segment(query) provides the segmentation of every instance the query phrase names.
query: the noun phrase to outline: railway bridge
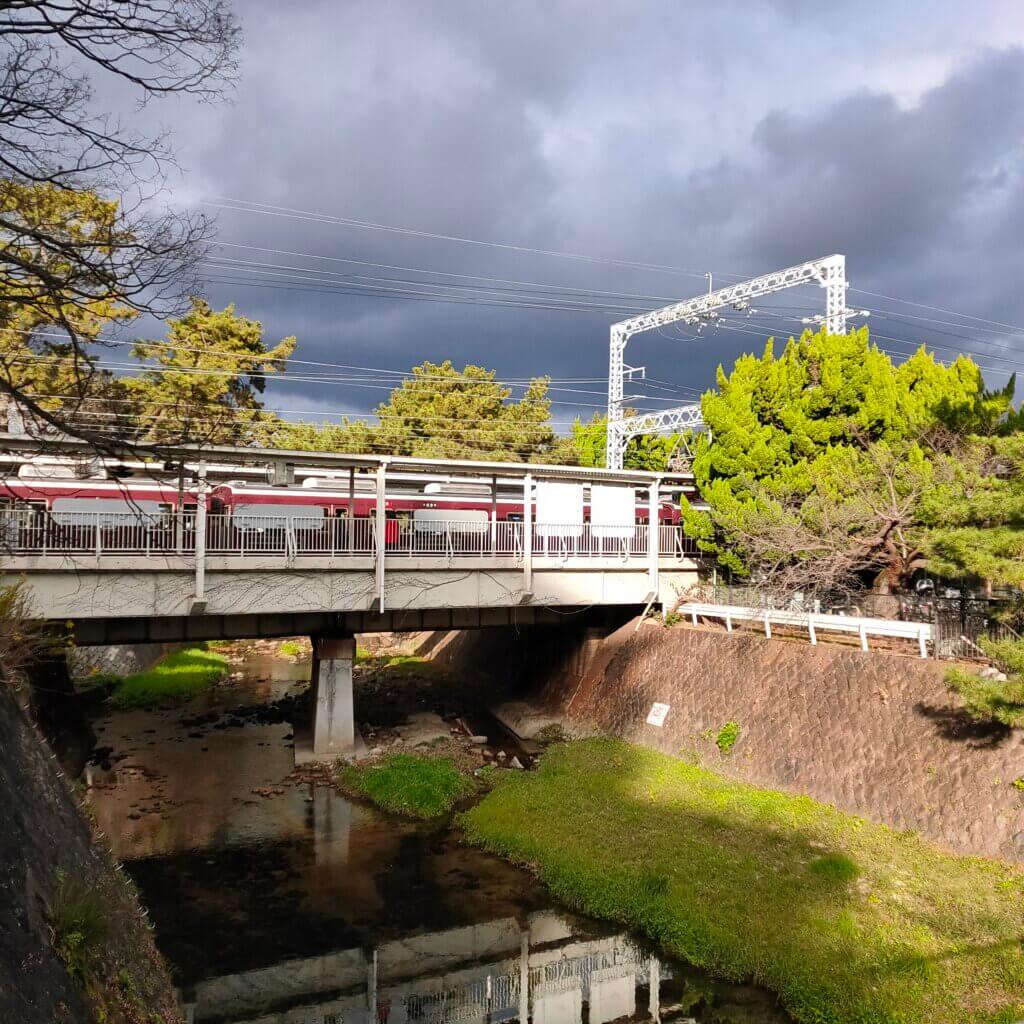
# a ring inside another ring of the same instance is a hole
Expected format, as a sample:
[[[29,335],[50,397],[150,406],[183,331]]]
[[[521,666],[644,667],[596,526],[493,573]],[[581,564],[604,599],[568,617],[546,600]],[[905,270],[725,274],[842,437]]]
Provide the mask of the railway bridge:
[[[21,496],[0,511],[3,583],[23,580],[38,618],[71,626],[77,645],[312,635],[317,715],[313,744],[317,756],[333,756],[353,746],[352,673],[355,633],[391,630],[452,629],[565,622],[566,616],[596,608],[628,614],[669,604],[696,579],[695,553],[678,524],[678,496],[693,486],[690,477],[572,467],[342,455],[235,448],[208,448],[176,467],[109,459],[80,468],[87,453],[75,442],[33,448],[31,441],[0,438],[8,490]],[[196,501],[167,507],[134,498],[145,482],[184,476]],[[40,450],[55,468],[65,464],[78,473],[69,498],[25,501],[27,482],[39,496],[53,491],[57,470],[41,476]],[[241,499],[226,508],[207,499],[230,482]],[[115,481],[117,497],[92,497],[97,476]],[[321,495],[347,493],[350,499],[332,508]]]

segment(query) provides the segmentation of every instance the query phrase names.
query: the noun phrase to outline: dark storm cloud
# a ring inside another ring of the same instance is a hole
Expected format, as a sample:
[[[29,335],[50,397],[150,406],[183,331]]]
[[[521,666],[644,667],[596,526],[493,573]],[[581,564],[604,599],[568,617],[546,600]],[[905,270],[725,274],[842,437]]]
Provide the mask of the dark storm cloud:
[[[280,217],[220,211],[220,237],[226,242],[459,273],[679,298],[703,290],[702,272],[753,274],[835,251],[847,252],[852,284],[1014,323],[1024,322],[1017,255],[1024,219],[1021,146],[1024,103],[1024,20],[1015,6],[993,1],[962,13],[924,4],[862,4],[856,25],[794,0],[759,5],[728,2],[703,10],[671,3],[303,3],[248,2],[240,7],[248,43],[236,101],[228,108],[173,111],[187,175],[176,190],[181,200],[225,196],[469,237],[681,267],[697,276],[640,271]],[[600,376],[606,372],[608,313],[542,312],[302,291],[306,282],[266,276],[262,287],[242,285],[239,274],[215,271],[210,295],[264,320],[271,336],[299,335],[299,358],[402,368],[426,358],[488,364],[504,375]],[[721,332],[692,343],[656,334],[637,342],[636,358],[661,377],[702,388],[718,362],[762,343],[756,334]],[[273,386],[274,399],[287,408],[369,408],[381,395],[296,382]],[[385,275],[389,272],[234,248],[224,255],[349,274]],[[821,303],[811,291],[789,300],[794,304]],[[884,334],[908,333],[888,321]],[[1008,338],[987,335],[984,348]]]

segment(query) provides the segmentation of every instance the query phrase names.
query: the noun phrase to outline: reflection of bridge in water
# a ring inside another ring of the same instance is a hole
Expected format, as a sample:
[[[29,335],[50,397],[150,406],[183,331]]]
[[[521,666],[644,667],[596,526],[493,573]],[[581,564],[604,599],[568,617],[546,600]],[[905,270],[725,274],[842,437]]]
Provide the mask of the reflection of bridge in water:
[[[668,966],[621,934],[596,938],[580,934],[569,921],[551,912],[532,915],[525,929],[513,918],[409,937],[379,945],[371,950],[351,949],[202,981],[186,994],[184,1005],[188,1024],[446,1024],[460,1022],[532,1021],[538,1024],[598,1024],[627,1019],[660,1021],[663,1014],[680,1023],[693,1019],[677,1015],[688,1008],[670,1000],[662,1004],[662,984],[673,976]]]

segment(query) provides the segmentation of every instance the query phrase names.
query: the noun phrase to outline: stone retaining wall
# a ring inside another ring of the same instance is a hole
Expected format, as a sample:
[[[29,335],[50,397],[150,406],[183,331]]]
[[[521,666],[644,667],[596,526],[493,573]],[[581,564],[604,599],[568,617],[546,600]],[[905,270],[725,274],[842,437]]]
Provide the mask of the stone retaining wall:
[[[70,649],[68,653],[68,668],[73,679],[82,679],[97,673],[110,673],[118,675],[130,675],[146,670],[176,646],[172,644],[150,643],[79,647]]]
[[[564,717],[568,724],[614,735],[698,762],[732,778],[807,795],[899,829],[914,829],[959,851],[1024,860],[1024,793],[1012,785],[1024,772],[1024,734],[971,720],[944,682],[946,663],[803,641],[767,640],[758,635],[645,624],[637,631],[631,622],[596,645],[579,631],[553,638],[535,631],[480,631],[448,646],[457,668],[508,674],[534,683],[535,700]],[[740,735],[728,756],[720,753],[715,741],[723,724],[737,722]],[[663,727],[645,724],[654,702],[670,705]]]

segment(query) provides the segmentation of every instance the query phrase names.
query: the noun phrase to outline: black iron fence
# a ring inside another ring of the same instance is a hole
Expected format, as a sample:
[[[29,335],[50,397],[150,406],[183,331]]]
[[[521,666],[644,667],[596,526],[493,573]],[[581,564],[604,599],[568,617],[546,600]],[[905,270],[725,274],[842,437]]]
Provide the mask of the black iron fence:
[[[721,582],[708,587],[707,600],[722,604],[800,612],[812,612],[892,619],[900,621],[930,623],[934,628],[933,656],[948,659],[978,660],[986,658],[981,646],[982,639],[1003,640],[1024,639],[1024,622],[1006,619],[1010,604],[1007,599],[993,599],[966,594],[943,596],[932,594],[820,594],[801,592],[782,595],[756,586]]]

